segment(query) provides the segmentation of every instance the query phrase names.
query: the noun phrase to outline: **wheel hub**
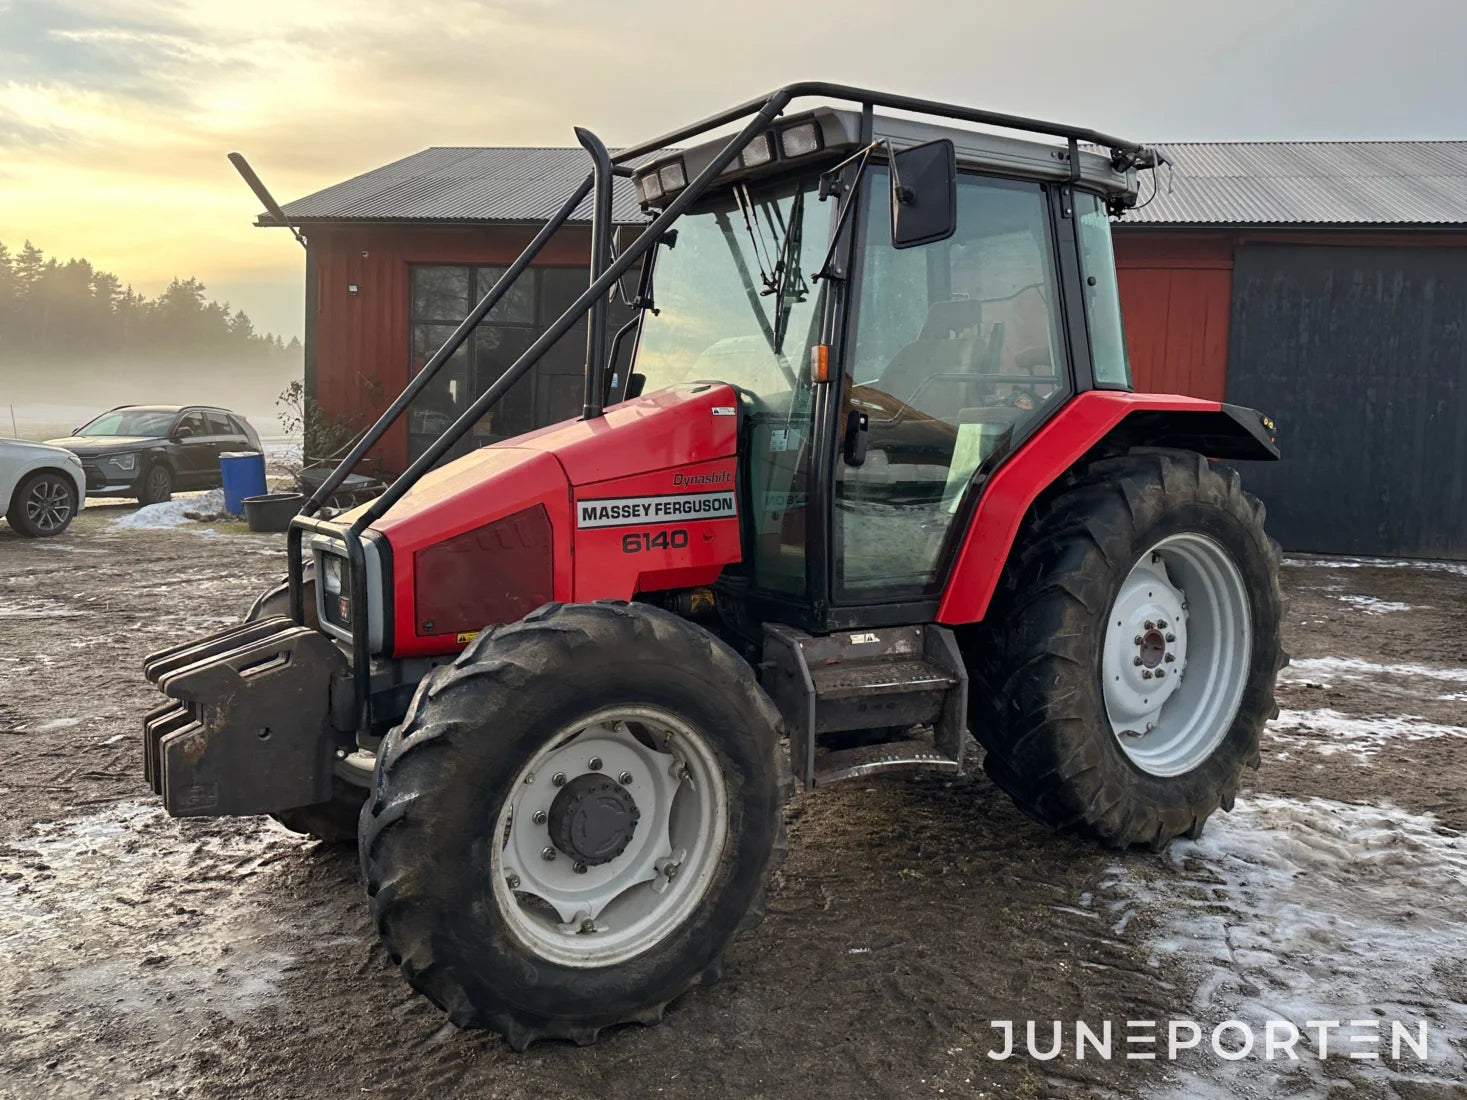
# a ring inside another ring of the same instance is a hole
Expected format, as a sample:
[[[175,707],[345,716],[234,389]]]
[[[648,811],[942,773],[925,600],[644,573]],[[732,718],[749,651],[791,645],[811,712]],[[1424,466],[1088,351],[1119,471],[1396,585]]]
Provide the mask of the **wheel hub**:
[[[565,854],[590,866],[598,866],[609,862],[622,854],[630,843],[641,815],[631,794],[618,783],[606,776],[588,772],[571,781],[558,792],[549,810],[549,836],[555,847]]]
[[[1251,648],[1250,603],[1238,568],[1222,545],[1199,532],[1184,532],[1164,538],[1139,559],[1119,588],[1107,622],[1102,659],[1102,687],[1106,712],[1119,743],[1132,762],[1150,774],[1164,777],[1184,774],[1207,760],[1228,732],[1242,696]]]

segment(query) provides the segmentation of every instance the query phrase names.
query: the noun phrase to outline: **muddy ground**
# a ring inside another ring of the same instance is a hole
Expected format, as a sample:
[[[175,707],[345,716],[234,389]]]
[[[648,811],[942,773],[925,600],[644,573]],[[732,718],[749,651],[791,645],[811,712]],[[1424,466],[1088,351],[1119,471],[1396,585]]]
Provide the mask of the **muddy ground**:
[[[27,542],[0,526],[0,1096],[13,1097],[780,1096],[1461,1097],[1467,1076],[1467,841],[1467,567],[1290,562],[1287,642],[1296,659],[1280,687],[1281,712],[1233,814],[1216,817],[1200,842],[1124,856],[1050,834],[1022,817],[976,768],[967,778],[889,777],[834,788],[790,807],[792,848],[763,925],[732,948],[724,983],[682,997],[660,1027],[616,1029],[590,1049],[544,1043],[519,1056],[491,1034],[458,1032],[397,976],[369,927],[352,854],[306,841],[264,820],[177,822],[160,813],[139,774],[140,717],[155,701],[139,667],[149,650],[227,625],[283,567],[279,537],[112,527],[123,508],[97,506],[60,540]],[[1299,1048],[1299,1058],[1225,1060],[1193,1049],[1156,1061],[1126,1060],[1126,1020],[1198,1020],[1205,1028],[1232,1017],[1252,1024],[1263,1044],[1263,1020],[1378,1019],[1387,1058],[1389,1020],[1428,1025],[1428,1057],[1371,1062]],[[1043,1054],[1053,1020],[1065,1021],[1061,1056],[994,1059],[1000,1021],[1035,1021]],[[1117,1029],[1115,1056],[1074,1058],[1074,1020]]]

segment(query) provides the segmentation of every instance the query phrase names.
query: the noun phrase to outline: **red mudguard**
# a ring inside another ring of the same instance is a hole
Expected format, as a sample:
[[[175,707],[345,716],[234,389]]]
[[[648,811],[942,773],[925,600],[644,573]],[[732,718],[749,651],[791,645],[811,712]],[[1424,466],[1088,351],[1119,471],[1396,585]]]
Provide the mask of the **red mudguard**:
[[[1076,396],[989,478],[961,545],[938,610],[937,621],[949,626],[982,620],[1023,519],[1036,497],[1129,415],[1144,411],[1215,413],[1223,408],[1219,402],[1172,395],[1137,394],[1113,391],[1089,391]]]

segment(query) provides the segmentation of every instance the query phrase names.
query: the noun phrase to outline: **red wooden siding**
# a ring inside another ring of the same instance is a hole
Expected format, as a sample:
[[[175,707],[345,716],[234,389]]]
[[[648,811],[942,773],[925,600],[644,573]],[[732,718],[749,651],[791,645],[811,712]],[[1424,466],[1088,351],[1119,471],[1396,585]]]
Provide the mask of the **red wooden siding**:
[[[508,264],[518,257],[536,228],[498,227],[433,227],[409,225],[398,227],[315,227],[308,231],[314,270],[314,284],[307,287],[308,305],[314,304],[316,319],[313,348],[315,397],[326,417],[350,416],[359,428],[367,425],[407,386],[410,355],[409,312],[409,265],[413,263],[470,264]],[[586,264],[589,256],[589,230],[567,228],[548,244],[538,260],[547,265]],[[406,464],[406,425],[403,417],[373,453],[387,472],[401,471]]]
[[[1117,269],[1134,385],[1138,391],[1179,394],[1217,400],[1225,398],[1232,285],[1232,237],[1226,234],[1167,234],[1118,231],[1116,235]]]

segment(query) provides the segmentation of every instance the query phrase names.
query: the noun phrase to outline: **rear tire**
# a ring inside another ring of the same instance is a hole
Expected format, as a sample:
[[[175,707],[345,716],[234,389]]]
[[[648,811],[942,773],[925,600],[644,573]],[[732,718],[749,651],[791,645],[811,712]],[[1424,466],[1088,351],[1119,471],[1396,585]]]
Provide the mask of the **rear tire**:
[[[1280,548],[1265,534],[1263,505],[1241,490],[1238,474],[1191,452],[1154,450],[1093,462],[1026,518],[983,623],[964,639],[972,682],[969,696],[971,729],[987,751],[985,769],[1028,815],[1059,830],[1086,833],[1118,849],[1140,843],[1159,848],[1178,835],[1196,836],[1215,809],[1231,810],[1244,766],[1259,767],[1262,726],[1279,712],[1274,699],[1275,674],[1288,662],[1279,639],[1283,604],[1278,575]],[[1179,623],[1170,623],[1147,601],[1169,597]]]
[[[424,680],[402,725],[390,732],[379,755],[373,796],[361,818],[360,853],[372,914],[390,955],[413,986],[447,1011],[456,1026],[494,1029],[519,1051],[541,1037],[592,1043],[602,1028],[625,1022],[656,1023],[668,1002],[696,984],[716,981],[728,942],[763,918],[766,880],[785,852],[781,797],[792,785],[778,743],[779,717],[746,664],[712,634],[647,604],[606,603],[544,606],[518,623],[486,630],[454,663],[437,668]],[[623,823],[635,801],[638,822],[585,857],[567,838],[579,835],[556,806],[582,788]],[[636,877],[636,867],[665,867],[655,853],[682,847],[676,877]],[[576,910],[581,883],[606,900],[593,919]]]
[[[280,811],[269,816],[292,831],[310,836],[325,843],[336,844],[356,843],[358,818],[368,792],[365,787],[357,786],[338,777],[333,777],[332,798],[319,803]],[[284,617],[290,614],[288,583],[283,583],[260,594],[243,620],[249,622],[272,617]],[[313,577],[307,574],[303,583],[306,626],[318,629]]]
[[[23,479],[14,492],[6,517],[12,528],[28,538],[55,537],[65,531],[75,516],[79,501],[76,485],[65,475],[48,471],[38,471]]]

